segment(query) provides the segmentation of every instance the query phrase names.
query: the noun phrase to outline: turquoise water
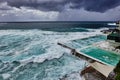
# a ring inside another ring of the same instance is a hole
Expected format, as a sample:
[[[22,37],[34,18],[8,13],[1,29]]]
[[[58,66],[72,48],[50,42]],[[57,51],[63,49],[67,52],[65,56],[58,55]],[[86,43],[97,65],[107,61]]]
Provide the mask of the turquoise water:
[[[120,55],[117,55],[117,54],[107,51],[91,46],[93,44],[97,42],[103,41],[106,40],[106,36],[103,36],[103,35],[97,35],[97,36],[93,36],[88,38],[83,38],[83,39],[76,39],[76,40],[72,40],[65,43],[64,44],[75,49],[77,49],[80,50],[80,52],[82,52],[85,53],[85,54],[103,62],[109,65],[115,66],[118,62],[120,60]],[[87,46],[91,46],[91,47],[88,47],[88,48],[82,49],[83,48]],[[81,48],[82,50],[80,50]]]
[[[70,41],[69,41],[63,44],[70,46],[68,47],[71,47],[77,49],[83,48],[83,47],[92,45],[93,43],[102,41],[106,40],[106,36],[100,35],[96,35],[98,36],[87,37],[89,38],[78,39]]]
[[[106,39],[106,37],[101,35],[100,30],[96,29],[91,30],[87,29],[83,31],[81,31],[83,28],[78,30],[80,31],[79,32],[74,32],[76,31],[71,32],[69,31],[63,32],[47,31],[35,29],[29,30],[0,30],[0,80],[59,80],[65,77],[69,80],[81,80],[81,77],[79,76],[76,77],[76,75],[73,76],[74,73],[78,75],[79,75],[79,73],[83,68],[86,64],[85,61],[82,60],[71,55],[69,50],[65,49],[57,44],[57,42],[64,42],[69,45],[75,43],[74,47],[77,48],[82,48],[83,46],[87,46],[95,42],[101,41]],[[83,40],[83,37],[87,37],[85,38]],[[101,36],[96,36],[96,35],[100,35]],[[96,37],[91,37],[91,36],[95,36]]]
[[[6,65],[5,63],[1,62],[0,63],[0,68],[2,68],[2,70],[0,70],[0,74],[2,74],[7,73],[12,75],[10,76],[9,80],[59,80],[60,77],[61,79],[64,75],[69,74],[73,73],[71,72],[76,72],[81,70],[84,66],[85,65],[80,65],[78,64],[83,64],[83,62],[70,55],[65,54],[58,59],[46,60],[42,63],[32,62],[30,62],[22,66],[21,67],[19,62],[15,62],[9,63]],[[18,69],[13,72],[13,70],[17,67],[19,67],[19,69]],[[0,80],[4,80],[1,75],[0,76]]]
[[[85,33],[89,40],[89,37],[95,35],[100,34],[97,30],[96,32],[97,29],[87,32],[86,31],[78,32],[62,32],[46,31],[34,29],[31,30],[0,30],[0,80],[59,80],[67,76],[68,79],[75,80],[81,80],[81,77],[79,76],[76,77],[76,75],[73,76],[74,73],[78,75],[79,75],[79,73],[83,68],[86,64],[85,61],[82,60],[71,55],[69,50],[65,49],[57,44],[57,42],[66,41],[64,42],[70,41],[74,39],[82,39]]]
[[[107,63],[107,64],[115,66],[119,61],[120,59],[120,55],[115,54],[115,53],[104,50],[98,48],[91,46],[93,47],[85,48],[87,49],[83,49],[80,51],[87,55],[92,57],[103,62]]]

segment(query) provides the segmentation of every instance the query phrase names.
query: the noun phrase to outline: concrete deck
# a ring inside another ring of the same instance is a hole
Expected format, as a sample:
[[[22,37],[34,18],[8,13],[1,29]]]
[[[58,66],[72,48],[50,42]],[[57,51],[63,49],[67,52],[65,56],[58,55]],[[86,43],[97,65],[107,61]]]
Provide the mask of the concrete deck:
[[[106,77],[108,77],[109,73],[112,72],[115,67],[114,66],[110,66],[106,65],[96,62],[92,63],[90,63],[90,67],[91,66],[102,74]]]
[[[97,60],[88,56],[84,55],[82,54],[84,53],[80,53],[78,52],[74,49],[72,49],[72,48],[61,43],[59,43],[57,44],[65,48],[70,49],[73,55],[75,55],[75,56],[87,61],[91,67],[92,67],[106,77],[108,77],[109,73],[112,71],[114,71],[112,70],[116,67],[108,65],[107,65],[102,62],[100,62]]]

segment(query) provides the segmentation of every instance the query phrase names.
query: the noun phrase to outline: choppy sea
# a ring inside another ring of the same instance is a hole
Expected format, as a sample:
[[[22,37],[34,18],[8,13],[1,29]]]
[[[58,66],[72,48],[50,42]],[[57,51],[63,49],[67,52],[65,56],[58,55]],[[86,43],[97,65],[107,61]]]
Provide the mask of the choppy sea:
[[[89,38],[92,36],[104,35],[100,32],[100,31],[106,28],[104,26],[97,28],[86,28],[76,25],[79,27],[74,27],[74,25],[71,26],[73,27],[65,27],[59,28],[61,27],[55,28],[57,27],[52,28],[48,27],[44,29],[8,29],[0,30],[0,80],[64,80],[62,79],[69,80],[81,80],[80,73],[79,75],[80,72],[84,67],[87,63],[81,59],[78,58],[72,55],[71,55],[70,51],[58,45],[57,46],[57,42],[67,42],[73,40],[87,38],[90,40]],[[94,42],[99,41],[97,40],[101,38],[94,38],[96,39],[92,40]],[[2,27],[6,26],[7,23],[2,23]],[[19,25],[11,25],[15,27],[19,26],[20,27]],[[17,24],[21,24],[23,23],[19,23]],[[80,45],[78,46],[82,46],[84,45]],[[31,25],[32,27],[32,22]],[[86,43],[88,42],[83,42]]]

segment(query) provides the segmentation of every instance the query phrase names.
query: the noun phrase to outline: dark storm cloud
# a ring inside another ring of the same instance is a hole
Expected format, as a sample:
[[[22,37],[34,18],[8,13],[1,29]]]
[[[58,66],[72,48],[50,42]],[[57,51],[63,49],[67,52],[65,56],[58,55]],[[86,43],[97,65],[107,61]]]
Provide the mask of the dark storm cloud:
[[[120,0],[0,0],[0,2],[5,2],[5,1],[7,2],[9,6],[20,8],[22,6],[29,7],[42,10],[45,11],[60,11],[64,10],[66,5],[69,5],[69,8],[74,9],[78,9],[83,8],[88,11],[102,12],[106,12],[105,11],[116,7],[120,5]]]
[[[59,0],[4,0],[4,3],[6,1],[8,4],[10,6],[19,8],[23,6],[26,7],[28,7],[42,10],[43,11],[61,11],[65,8],[63,7],[68,3],[65,1]],[[3,0],[2,0],[2,1],[3,1]]]
[[[71,8],[76,9],[78,9],[82,7],[86,10],[89,11],[103,12],[105,12],[107,10],[114,8],[120,5],[120,0],[81,0],[83,1],[79,1],[72,6],[71,7]]]

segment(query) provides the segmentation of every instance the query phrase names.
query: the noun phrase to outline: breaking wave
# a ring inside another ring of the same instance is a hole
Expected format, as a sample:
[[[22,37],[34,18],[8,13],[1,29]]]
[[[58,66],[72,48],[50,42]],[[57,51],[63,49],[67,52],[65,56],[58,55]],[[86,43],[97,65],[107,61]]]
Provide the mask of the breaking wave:
[[[66,75],[70,74],[74,76],[72,73],[74,72],[77,73],[85,66],[85,61],[79,59],[69,54],[70,52],[70,51],[61,47],[57,45],[57,42],[66,42],[72,40],[80,39],[85,38],[89,38],[89,37],[98,35],[103,34],[97,29],[88,29],[88,32],[60,32],[46,31],[34,29],[35,30],[0,30],[0,60],[1,58],[0,65],[0,80],[10,79],[10,80],[14,79],[12,80],[59,80],[63,78]],[[71,77],[67,76],[69,77],[67,78],[73,78]]]

